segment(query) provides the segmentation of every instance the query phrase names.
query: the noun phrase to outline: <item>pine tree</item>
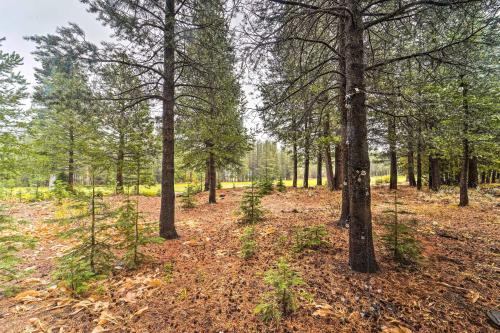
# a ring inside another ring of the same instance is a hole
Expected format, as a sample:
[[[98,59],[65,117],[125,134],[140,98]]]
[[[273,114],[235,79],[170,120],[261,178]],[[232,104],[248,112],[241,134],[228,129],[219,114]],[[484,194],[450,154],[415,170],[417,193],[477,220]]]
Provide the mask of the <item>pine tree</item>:
[[[240,209],[242,216],[239,221],[244,224],[254,224],[260,221],[264,218],[264,212],[261,206],[261,197],[256,191],[254,183],[252,183],[250,190],[246,191],[243,196],[240,206]]]

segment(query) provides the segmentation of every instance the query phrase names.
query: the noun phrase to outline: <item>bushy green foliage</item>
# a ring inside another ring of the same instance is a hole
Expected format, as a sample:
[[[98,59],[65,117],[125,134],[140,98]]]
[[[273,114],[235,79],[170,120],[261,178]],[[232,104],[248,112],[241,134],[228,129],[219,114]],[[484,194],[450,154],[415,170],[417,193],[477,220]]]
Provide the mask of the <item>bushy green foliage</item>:
[[[258,222],[262,220],[264,216],[264,212],[261,206],[261,199],[260,195],[256,193],[254,185],[252,184],[251,189],[244,194],[242,201],[240,205],[240,209],[243,216],[240,218],[240,222],[244,224],[253,224]]]
[[[285,192],[286,191],[286,187],[282,178],[283,177],[280,177],[277,184],[276,183],[276,187],[277,191],[281,192]]]
[[[161,238],[152,236],[153,230],[148,225],[140,224],[142,217],[138,209],[138,202],[127,198],[122,206],[117,210],[117,221],[116,226],[122,237],[122,240],[118,247],[121,249],[126,250],[122,261],[130,268],[136,268],[144,258],[144,254],[140,252],[140,247],[147,244],[161,242]]]
[[[194,197],[192,196],[195,194],[196,190],[192,185],[188,185],[181,199],[181,203],[182,207],[187,209],[196,207],[196,201]]]
[[[398,207],[401,203],[397,199],[397,191],[395,191],[394,200],[394,210],[386,210],[387,215],[392,215],[392,221],[383,224],[385,230],[382,239],[387,248],[393,253],[394,260],[403,265],[417,264],[421,257],[421,247],[419,241],[414,237],[416,230],[410,226],[416,224],[417,220],[411,220],[408,222],[401,221],[398,217]]]
[[[8,286],[4,286],[4,283],[11,281],[19,277],[19,273],[16,269],[16,266],[21,262],[20,258],[16,254],[20,249],[27,247],[32,247],[34,244],[34,239],[24,236],[17,231],[16,221],[3,213],[3,207],[0,205],[0,291],[3,291]]]
[[[262,178],[258,183],[259,194],[262,196],[267,195],[273,192],[274,188],[272,179],[268,178]]]
[[[260,316],[262,320],[267,322],[272,321],[278,321],[282,318],[280,317],[289,315],[297,309],[297,305],[295,287],[304,284],[298,273],[291,269],[286,260],[282,258],[277,264],[276,269],[269,269],[264,275],[264,282],[272,288],[272,290],[264,295],[260,303],[254,308],[254,313]]]
[[[61,204],[62,200],[69,197],[70,193],[67,189],[67,183],[61,180],[56,180],[53,188],[50,192],[51,194],[56,200],[58,204]]]
[[[164,278],[165,282],[171,282],[173,277],[174,267],[174,263],[172,262],[169,262],[165,263],[163,268]]]
[[[328,245],[328,242],[325,238],[327,237],[328,233],[324,225],[320,225],[316,226],[305,227],[300,229],[295,232],[295,239],[294,250],[299,253],[305,249],[311,249],[316,250],[323,246]]]
[[[255,229],[252,227],[246,227],[243,232],[243,234],[240,239],[241,243],[241,255],[246,261],[255,255],[256,248],[255,233]]]
[[[54,274],[54,278],[63,281],[72,292],[76,295],[84,294],[89,288],[89,283],[98,277],[92,270],[88,261],[81,260],[81,258],[70,252],[59,259],[57,268]]]

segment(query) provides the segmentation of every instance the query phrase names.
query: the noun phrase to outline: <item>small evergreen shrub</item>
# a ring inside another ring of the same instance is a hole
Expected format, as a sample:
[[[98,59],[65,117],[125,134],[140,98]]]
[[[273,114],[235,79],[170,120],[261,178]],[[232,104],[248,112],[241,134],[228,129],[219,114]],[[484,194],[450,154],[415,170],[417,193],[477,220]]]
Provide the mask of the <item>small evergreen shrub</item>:
[[[195,190],[193,186],[189,185],[188,185],[181,199],[181,206],[184,208],[188,209],[196,207],[196,201],[193,195],[194,195]]]
[[[76,295],[80,295],[86,293],[89,289],[89,283],[97,278],[96,274],[92,270],[88,262],[77,256],[72,253],[69,253],[59,259],[57,268],[54,274],[54,278],[63,281],[70,290]]]
[[[252,227],[246,227],[243,232],[243,234],[240,239],[241,243],[241,255],[246,261],[255,255],[256,248],[255,233],[255,229]]]
[[[392,221],[382,224],[385,230],[382,239],[385,245],[393,254],[393,259],[400,264],[405,265],[417,264],[421,257],[421,247],[419,241],[414,236],[417,231],[409,225],[411,224],[415,225],[418,221],[414,220],[407,222],[400,221],[398,217],[398,208],[401,203],[397,199],[397,191],[394,191],[394,209],[385,211],[388,215],[392,215]]]
[[[244,193],[242,201],[240,205],[240,209],[242,216],[239,221],[244,224],[254,224],[262,220],[264,216],[264,212],[261,206],[261,199],[260,195],[256,193],[254,185],[252,184],[251,189]]]
[[[262,179],[258,182],[259,195],[264,196],[272,193],[274,189],[272,179],[266,178]]]
[[[294,251],[299,252],[303,251],[305,249],[309,249],[316,250],[324,246],[328,245],[328,241],[326,239],[328,233],[324,225],[317,225],[319,226],[314,226],[302,228],[296,231],[295,238]]]
[[[277,264],[276,269],[269,269],[264,275],[264,282],[271,287],[272,290],[264,295],[260,303],[255,307],[254,312],[256,315],[260,316],[262,320],[266,322],[273,321],[279,321],[283,316],[287,316],[293,313],[297,308],[296,294],[295,287],[304,284],[298,273],[291,269],[286,260],[282,258]]]
[[[51,196],[53,196],[58,204],[61,204],[62,200],[69,197],[71,193],[67,190],[67,183],[61,180],[56,180],[53,188],[51,191]]]
[[[276,188],[278,192],[284,192],[286,191],[286,187],[282,178],[283,177],[280,177],[277,184],[276,183]]]

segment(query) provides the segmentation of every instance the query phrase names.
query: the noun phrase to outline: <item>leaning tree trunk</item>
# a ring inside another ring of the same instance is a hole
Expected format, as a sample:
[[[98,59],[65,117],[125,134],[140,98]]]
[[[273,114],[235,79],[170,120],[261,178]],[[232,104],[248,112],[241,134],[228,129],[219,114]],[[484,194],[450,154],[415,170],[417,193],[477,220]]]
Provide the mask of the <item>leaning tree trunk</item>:
[[[317,186],[321,186],[322,184],[322,154],[321,150],[318,151],[317,160]]]
[[[119,137],[119,141],[117,157],[116,168],[116,193],[119,194],[123,194],[124,190],[124,183],[123,174],[124,162],[125,156],[124,158],[125,141],[124,134],[120,133]]]
[[[469,114],[468,99],[467,95],[468,91],[467,86],[462,75],[462,91],[464,118],[463,127],[464,125],[464,130],[462,142],[463,152],[462,161],[462,165],[460,179],[460,197],[459,206],[463,207],[469,205],[468,188],[469,152],[468,129]]]
[[[209,188],[209,203],[216,203],[216,185],[217,187],[216,178],[216,171],[214,155],[211,151],[209,154],[209,177],[210,181]]]
[[[350,188],[349,193],[350,204],[349,251],[349,263],[352,270],[360,272],[376,272],[378,268],[375,257],[372,233],[370,184],[370,164],[368,151],[367,128],[367,115],[365,102],[364,65],[363,23],[360,10],[361,4],[360,0],[345,1],[351,13],[347,15],[346,34],[346,72],[347,82],[346,91],[348,95],[348,133],[349,157],[348,176]]]
[[[349,152],[347,143],[348,113],[346,105],[346,87],[347,83],[346,76],[346,43],[345,18],[339,18],[339,34],[338,32],[339,40],[338,47],[340,56],[339,59],[339,71],[341,74],[339,77],[339,108],[341,115],[341,141],[339,147],[339,156],[336,155],[336,161],[339,160],[340,167],[336,171],[337,178],[342,184],[341,214],[338,223],[338,225],[342,227],[347,227],[349,222],[349,191],[348,168],[348,164]]]
[[[478,157],[474,156],[473,157],[469,159],[469,163],[468,168],[469,166],[468,177],[468,187],[471,188],[477,188],[478,182],[478,163],[477,158]]]
[[[71,125],[69,129],[69,140],[68,161],[68,190],[73,193],[74,189],[75,167],[74,158],[74,129],[72,125]]]
[[[398,175],[397,168],[397,164],[396,141],[396,122],[395,117],[390,117],[388,123],[388,139],[389,143],[390,163],[390,184],[389,188],[392,190],[397,190],[397,179]]]
[[[178,237],[175,227],[175,192],[174,183],[175,179],[174,170],[174,110],[175,75],[175,51],[174,47],[175,39],[175,0],[166,0],[165,19],[164,42],[163,48],[164,54],[163,64],[164,70],[163,91],[162,130],[162,142],[163,146],[162,153],[162,174],[161,187],[160,226],[160,236],[166,239],[172,239]]]

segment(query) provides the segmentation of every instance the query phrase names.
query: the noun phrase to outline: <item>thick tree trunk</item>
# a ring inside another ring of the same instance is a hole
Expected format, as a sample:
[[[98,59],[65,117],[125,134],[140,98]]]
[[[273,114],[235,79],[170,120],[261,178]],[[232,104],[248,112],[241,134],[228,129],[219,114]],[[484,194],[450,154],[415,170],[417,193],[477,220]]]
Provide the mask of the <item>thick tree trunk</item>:
[[[116,170],[116,193],[119,194],[123,194],[124,190],[123,172],[124,164],[124,160],[125,138],[123,133],[120,133],[119,137],[119,141],[117,157]]]
[[[367,127],[367,115],[365,102],[364,63],[363,24],[360,10],[361,0],[353,0],[345,2],[351,13],[347,15],[346,34],[346,63],[348,115],[349,159],[348,176],[350,188],[349,194],[350,204],[349,253],[349,263],[352,270],[360,272],[376,272],[378,268],[375,257],[372,233],[370,184],[370,164],[368,152]]]
[[[459,206],[463,207],[469,205],[468,188],[468,183],[469,175],[468,177],[469,165],[469,151],[468,130],[469,114],[468,99],[467,92],[468,94],[468,89],[467,85],[462,75],[462,91],[464,118],[463,127],[464,125],[464,130],[462,142],[463,149],[462,164],[460,179],[460,197]]]
[[[469,168],[468,173],[468,187],[471,188],[477,188],[478,180],[478,167],[477,158],[478,157],[474,156],[473,157],[469,159],[469,163],[468,168]]]
[[[213,153],[209,153],[209,177],[210,181],[209,188],[209,203],[216,203],[216,189],[217,185],[216,176],[216,172],[215,161]]]
[[[294,141],[293,146],[293,179],[292,186],[295,188],[297,188],[298,173],[298,158],[297,145],[296,141]]]
[[[317,160],[317,186],[321,186],[322,184],[322,152],[320,151],[318,151]]]
[[[339,59],[339,71],[342,75],[339,76],[339,109],[341,116],[341,140],[339,148],[338,157],[336,154],[336,161],[339,160],[339,169],[336,168],[337,181],[342,182],[341,189],[342,187],[341,212],[338,224],[341,227],[347,227],[349,223],[349,201],[350,203],[349,194],[348,163],[349,155],[348,144],[347,146],[348,111],[346,105],[347,101],[346,96],[346,87],[347,83],[346,74],[346,39],[345,18],[339,18],[338,34],[339,38],[338,47],[340,56]]]
[[[388,139],[389,143],[390,165],[390,184],[389,188],[392,190],[397,190],[397,179],[398,175],[397,164],[396,141],[396,122],[395,117],[390,117],[388,123]]]
[[[74,162],[74,130],[73,126],[70,126],[69,131],[69,140],[68,163],[68,190],[73,193],[74,189],[75,167]]]
[[[175,227],[175,192],[174,183],[175,179],[174,170],[174,114],[175,68],[175,51],[174,47],[175,39],[175,0],[167,0],[165,11],[164,54],[163,64],[164,68],[163,95],[162,126],[162,142],[163,146],[162,153],[162,169],[160,219],[160,236],[166,239],[172,239],[178,237]]]

